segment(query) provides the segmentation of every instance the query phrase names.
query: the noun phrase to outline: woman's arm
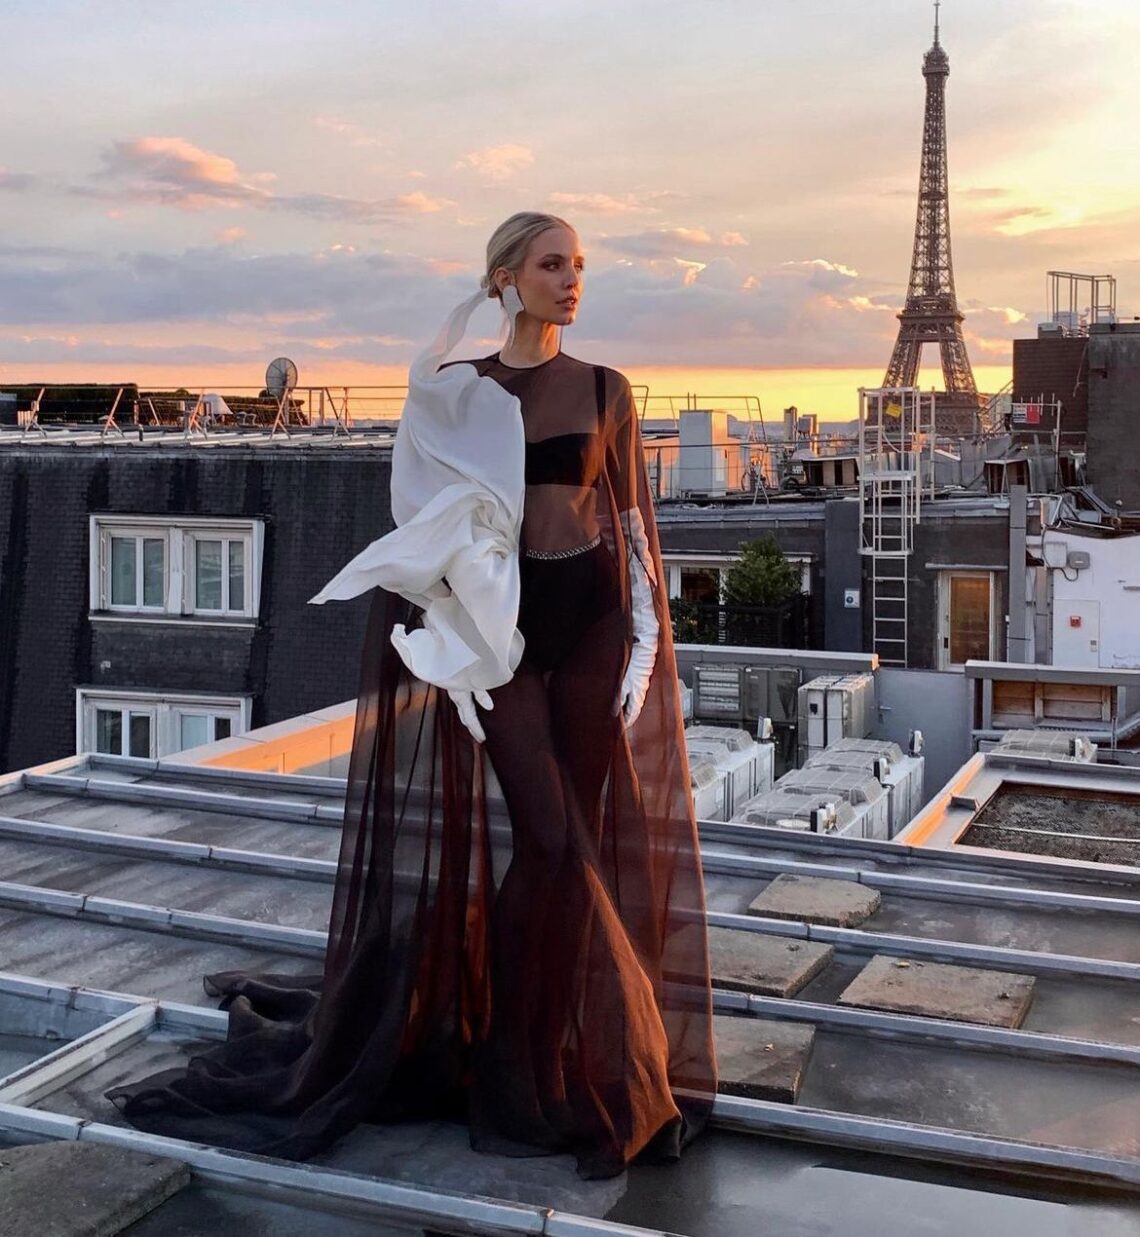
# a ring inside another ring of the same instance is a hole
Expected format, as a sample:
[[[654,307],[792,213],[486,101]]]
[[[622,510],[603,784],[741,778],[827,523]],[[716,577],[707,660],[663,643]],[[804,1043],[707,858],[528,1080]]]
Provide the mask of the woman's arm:
[[[659,625],[654,594],[659,585],[645,515],[652,519],[651,501],[645,487],[645,467],[637,409],[628,380],[619,375],[621,383],[616,408],[615,456],[616,462],[615,493],[626,551],[629,580],[631,626],[634,642],[619,694],[619,705],[627,727],[635,723],[643,707],[656,661],[659,639]]]

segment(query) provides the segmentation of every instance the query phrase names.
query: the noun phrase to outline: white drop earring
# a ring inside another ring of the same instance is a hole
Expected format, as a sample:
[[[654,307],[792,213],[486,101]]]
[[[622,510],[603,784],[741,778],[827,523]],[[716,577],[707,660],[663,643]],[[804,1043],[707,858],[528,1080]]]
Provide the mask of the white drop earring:
[[[508,331],[507,346],[514,340],[517,315],[524,310],[523,303],[515,285],[509,284],[502,289],[500,294],[503,307],[508,323]]]

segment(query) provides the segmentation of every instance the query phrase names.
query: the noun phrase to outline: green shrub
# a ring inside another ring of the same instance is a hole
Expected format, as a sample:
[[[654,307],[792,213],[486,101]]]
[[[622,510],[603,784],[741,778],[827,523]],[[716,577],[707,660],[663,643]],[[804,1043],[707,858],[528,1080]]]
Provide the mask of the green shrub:
[[[801,572],[798,566],[789,562],[773,538],[769,535],[742,546],[738,561],[731,566],[726,575],[723,600],[729,605],[752,606],[776,606],[801,592]]]

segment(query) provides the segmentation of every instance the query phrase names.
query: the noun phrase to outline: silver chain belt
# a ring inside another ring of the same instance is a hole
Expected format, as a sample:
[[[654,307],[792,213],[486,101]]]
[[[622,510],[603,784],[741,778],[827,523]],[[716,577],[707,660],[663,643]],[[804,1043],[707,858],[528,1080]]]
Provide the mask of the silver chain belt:
[[[531,559],[548,560],[556,560],[574,557],[588,552],[598,546],[602,540],[600,532],[589,542],[583,545],[564,550],[551,550],[553,551],[530,549],[524,550],[524,556]]]

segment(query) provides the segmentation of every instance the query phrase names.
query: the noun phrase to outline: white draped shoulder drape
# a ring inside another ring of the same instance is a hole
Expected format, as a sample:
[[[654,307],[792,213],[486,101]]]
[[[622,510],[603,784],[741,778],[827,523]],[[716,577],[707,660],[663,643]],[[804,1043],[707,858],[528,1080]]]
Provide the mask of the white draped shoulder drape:
[[[454,309],[439,335],[414,361],[393,450],[391,477],[391,508],[396,528],[358,553],[310,602],[351,599],[378,586],[399,594],[423,610],[422,626],[410,632],[401,624],[394,627],[390,639],[411,674],[446,690],[489,690],[509,682],[523,654],[523,638],[517,627],[520,588],[518,554],[524,499],[524,433],[519,400],[466,363],[439,367],[463,336],[469,317],[488,298],[482,289]]]

